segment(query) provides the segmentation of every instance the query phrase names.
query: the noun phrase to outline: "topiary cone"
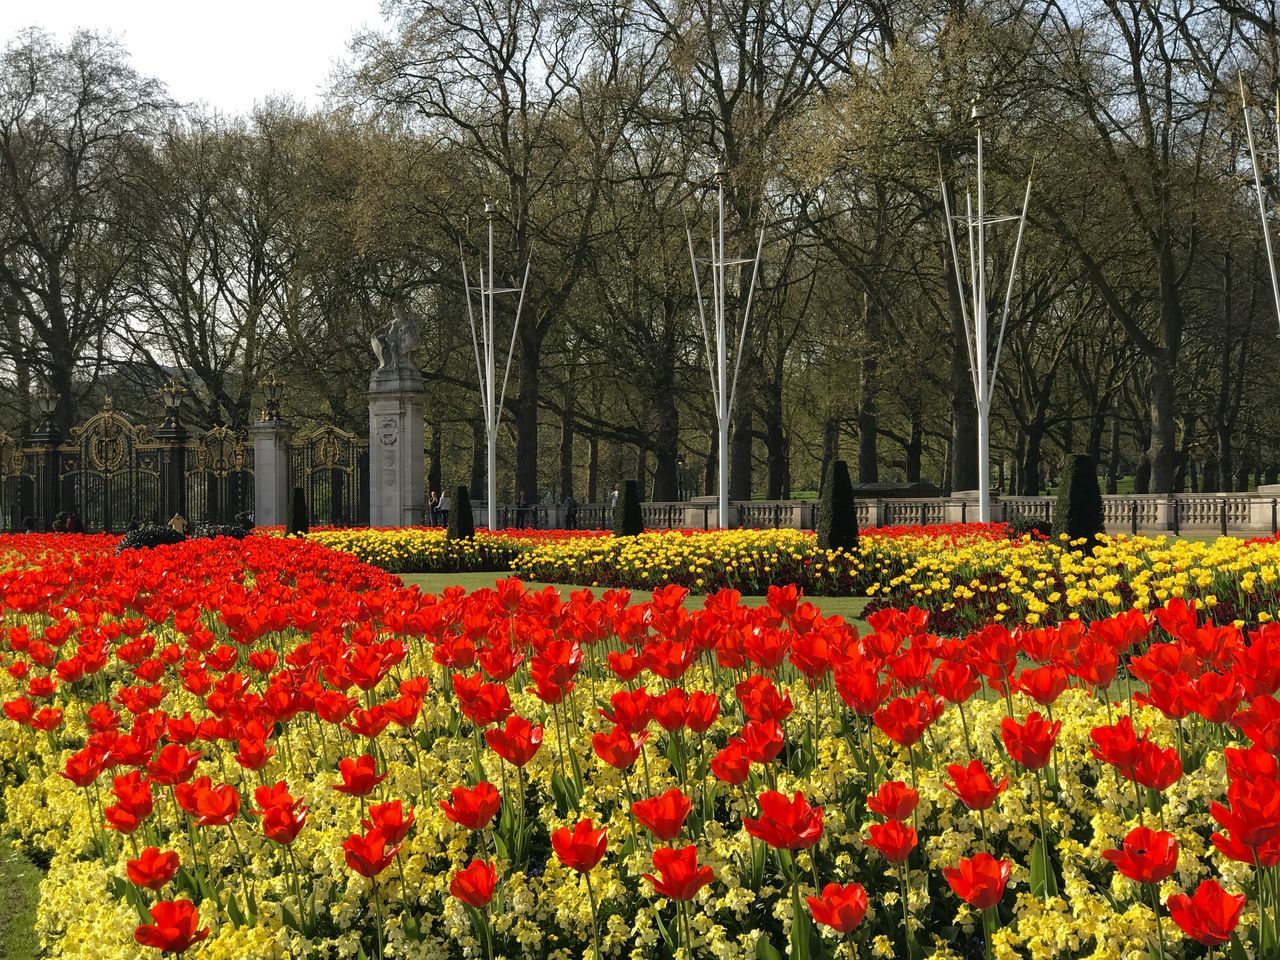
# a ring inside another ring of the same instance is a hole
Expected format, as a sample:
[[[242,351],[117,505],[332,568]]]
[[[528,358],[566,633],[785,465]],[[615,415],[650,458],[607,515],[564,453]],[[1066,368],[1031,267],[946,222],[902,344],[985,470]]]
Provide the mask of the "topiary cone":
[[[857,547],[859,535],[855,500],[847,461],[835,460],[830,465],[820,498],[817,525],[817,536],[819,548],[827,550],[843,549],[848,550]]]

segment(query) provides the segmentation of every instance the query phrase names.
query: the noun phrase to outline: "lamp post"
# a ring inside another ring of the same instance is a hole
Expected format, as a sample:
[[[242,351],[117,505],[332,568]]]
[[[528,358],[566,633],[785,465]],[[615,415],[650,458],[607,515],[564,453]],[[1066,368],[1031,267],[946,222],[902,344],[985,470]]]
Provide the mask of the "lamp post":
[[[677,499],[682,502],[685,500],[684,478],[684,471],[685,461],[682,454],[678,454],[676,459],[677,471]]]
[[[989,217],[986,210],[983,124],[989,115],[976,100],[969,115],[975,124],[977,142],[976,213],[972,195],[966,192],[966,211],[964,217],[952,217],[947,187],[940,168],[941,189],[949,241],[957,282],[962,292],[960,300],[966,333],[966,340],[978,419],[979,520],[984,523],[991,522],[990,483],[990,410],[1018,267],[1033,178],[1028,177],[1021,214]],[[988,228],[997,223],[1018,220],[1018,229],[998,333],[993,351],[990,344],[987,293],[986,237]],[[956,219],[965,224],[968,237],[968,266],[970,302],[966,304],[963,289],[964,266],[961,261],[954,228]]]
[[[281,403],[284,393],[284,383],[273,370],[262,382],[262,388],[266,404],[260,419],[265,422],[282,420]]]
[[[727,170],[722,162],[716,168],[718,223],[711,240],[709,258],[700,261],[696,254],[691,230],[686,226],[693,276],[718,431],[718,525],[721,530],[729,528],[728,484],[730,427],[741,360],[763,245],[764,227],[760,231],[756,252],[753,258],[726,259],[724,255],[725,231],[725,185]],[[729,373],[730,351],[726,297],[726,267],[747,264],[753,265],[750,287],[742,313],[732,357],[733,368],[731,378]],[[712,319],[709,327],[705,313],[699,273],[699,262],[710,266]]]
[[[161,388],[160,393],[162,401],[166,414],[165,427],[176,428],[180,423],[180,408],[187,391],[175,377],[171,377]]]
[[[514,351],[529,273],[530,263],[526,262],[522,281],[519,287],[498,288],[495,284],[494,251],[494,222],[497,212],[496,204],[491,200],[485,200],[485,214],[487,225],[487,263],[481,262],[478,288],[469,285],[465,254],[460,241],[459,250],[481,397],[482,412],[486,431],[486,456],[487,468],[486,489],[488,527],[493,531],[499,529],[496,477],[498,432]],[[500,294],[519,294],[501,385],[497,380],[496,298]],[[480,310],[478,319],[473,309],[472,293],[478,294]]]
[[[58,406],[59,395],[46,383],[41,385],[39,389],[34,392],[33,399],[37,410],[41,418],[38,429],[41,433],[47,432],[53,428],[53,418]]]

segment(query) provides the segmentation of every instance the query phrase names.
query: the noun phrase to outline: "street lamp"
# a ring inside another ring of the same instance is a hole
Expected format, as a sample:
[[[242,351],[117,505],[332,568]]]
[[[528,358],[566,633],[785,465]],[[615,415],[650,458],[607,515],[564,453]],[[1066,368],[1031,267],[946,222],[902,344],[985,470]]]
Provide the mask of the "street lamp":
[[[41,416],[41,428],[48,428],[59,403],[59,395],[47,383],[42,385],[33,395],[37,411]]]
[[[677,499],[681,501],[685,500],[684,493],[684,469],[685,461],[682,454],[678,454],[676,459],[677,471]]]
[[[160,390],[161,399],[166,413],[166,426],[172,427],[177,426],[179,419],[179,413],[183,397],[186,395],[187,391],[175,377],[171,377]]]
[[[266,407],[261,417],[262,421],[272,421],[281,419],[281,403],[284,392],[284,383],[273,370],[263,381],[262,387],[266,403]]]

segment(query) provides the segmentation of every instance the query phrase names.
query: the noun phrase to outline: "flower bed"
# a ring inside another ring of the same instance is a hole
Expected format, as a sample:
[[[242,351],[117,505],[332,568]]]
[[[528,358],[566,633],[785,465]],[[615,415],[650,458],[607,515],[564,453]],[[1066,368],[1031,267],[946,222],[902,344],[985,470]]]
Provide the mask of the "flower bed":
[[[350,553],[368,563],[392,573],[444,573],[498,571],[510,570],[516,558],[541,543],[606,536],[604,532],[512,529],[497,531],[477,530],[473,539],[449,540],[442,528],[330,528],[313,531],[307,537],[328,547]]]
[[[37,925],[50,957],[143,957],[162,949],[198,957],[729,957],[981,956],[985,937],[998,957],[1197,956],[1222,943],[1235,956],[1269,956],[1277,941],[1274,866],[1280,855],[1279,628],[1206,627],[1189,604],[1013,634],[1001,623],[949,640],[931,635],[924,612],[879,612],[865,638],[778,588],[754,611],[724,592],[691,614],[678,587],[658,590],[652,603],[527,591],[510,579],[494,589],[427,598],[352,557],[306,541],[259,537],[239,543],[193,542],[125,557],[84,553],[73,572],[15,538],[4,538],[0,745],[6,832],[47,867]]]

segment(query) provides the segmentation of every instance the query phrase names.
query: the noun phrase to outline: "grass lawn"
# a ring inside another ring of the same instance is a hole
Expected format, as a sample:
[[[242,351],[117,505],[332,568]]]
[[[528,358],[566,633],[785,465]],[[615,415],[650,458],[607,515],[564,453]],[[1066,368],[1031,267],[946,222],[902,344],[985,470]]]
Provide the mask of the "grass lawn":
[[[438,593],[450,585],[462,586],[470,591],[483,587],[492,587],[496,580],[511,575],[507,573],[455,573],[451,574],[401,574],[401,578],[406,584],[416,586],[426,593]],[[819,597],[810,599],[825,616],[839,616],[851,623],[861,624],[860,616],[868,601],[867,597]],[[703,595],[690,595],[685,604],[691,610],[701,609],[705,599]],[[743,596],[743,604],[756,607],[764,603],[764,597]],[[573,585],[553,585],[565,595],[580,588]],[[632,591],[632,596],[638,600],[648,600],[652,595],[646,591]],[[540,589],[548,585],[544,583],[529,583],[531,589]],[[590,588],[598,595],[604,593],[606,588]]]
[[[38,942],[34,930],[36,908],[39,896],[38,887],[41,877],[41,872],[19,852],[0,846],[0,956],[8,960],[33,960],[39,955]]]

